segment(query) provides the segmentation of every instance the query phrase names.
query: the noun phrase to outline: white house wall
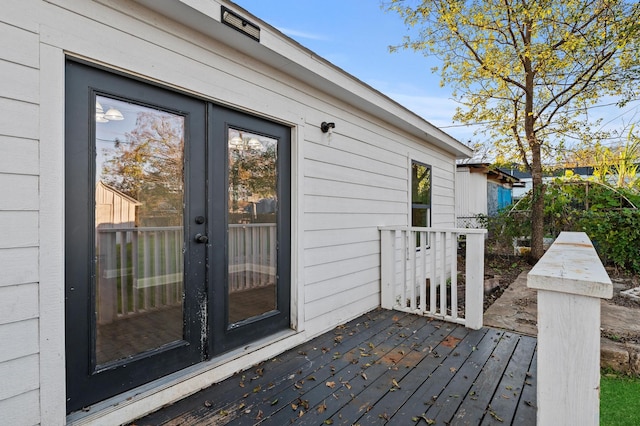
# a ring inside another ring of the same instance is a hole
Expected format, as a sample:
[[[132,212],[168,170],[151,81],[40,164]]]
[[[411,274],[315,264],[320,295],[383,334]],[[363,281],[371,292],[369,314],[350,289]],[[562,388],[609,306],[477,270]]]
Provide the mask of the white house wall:
[[[295,79],[282,70],[271,67],[133,2],[114,0],[95,2],[84,0],[5,0],[0,18],[0,138],[0,362],[0,417],[5,424],[61,424],[65,423],[64,334],[64,161],[64,63],[66,55],[75,56],[292,126],[293,137],[292,314],[298,333],[254,352],[238,353],[227,363],[213,362],[179,383],[142,401],[134,400],[95,418],[110,424],[127,421],[284,350],[380,305],[380,272],[379,226],[408,225],[410,202],[409,168],[411,159],[433,166],[432,225],[454,227],[454,155],[424,143],[403,131]],[[318,127],[323,120],[337,123],[333,134],[323,134]]]

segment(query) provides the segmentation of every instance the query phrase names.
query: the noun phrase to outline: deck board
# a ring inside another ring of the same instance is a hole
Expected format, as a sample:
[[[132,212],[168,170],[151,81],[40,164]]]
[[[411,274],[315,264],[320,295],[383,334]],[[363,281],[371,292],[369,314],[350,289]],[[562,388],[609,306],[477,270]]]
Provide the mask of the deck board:
[[[260,364],[134,422],[136,426],[153,425],[179,426],[196,425],[281,425],[294,423],[299,425],[404,424],[470,425],[491,424],[535,425],[536,411],[536,339],[495,329],[468,330],[463,327],[423,317],[385,310],[376,310],[320,336],[273,359]]]

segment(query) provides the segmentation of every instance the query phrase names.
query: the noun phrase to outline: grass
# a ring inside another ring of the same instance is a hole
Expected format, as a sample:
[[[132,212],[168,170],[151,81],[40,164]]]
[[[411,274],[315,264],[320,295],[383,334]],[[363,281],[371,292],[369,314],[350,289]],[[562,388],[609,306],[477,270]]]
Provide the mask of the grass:
[[[603,373],[601,377],[600,392],[600,426],[635,426],[640,425],[640,378],[632,378],[615,374]]]

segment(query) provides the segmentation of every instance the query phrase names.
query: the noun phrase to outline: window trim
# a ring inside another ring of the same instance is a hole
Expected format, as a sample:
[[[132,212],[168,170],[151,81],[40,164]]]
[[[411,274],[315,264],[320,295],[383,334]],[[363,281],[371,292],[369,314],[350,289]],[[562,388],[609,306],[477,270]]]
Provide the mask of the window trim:
[[[430,227],[432,224],[433,190],[433,167],[426,163],[410,158],[409,161],[409,221],[410,227]],[[424,167],[429,170],[430,181],[429,194],[429,203],[425,204],[414,202],[414,177],[413,170],[416,165]],[[420,225],[415,225],[413,222],[414,214],[414,210],[426,210],[426,223],[424,226]],[[417,251],[420,249],[420,240],[417,235],[416,240]],[[424,245],[428,249],[430,246],[428,238]]]

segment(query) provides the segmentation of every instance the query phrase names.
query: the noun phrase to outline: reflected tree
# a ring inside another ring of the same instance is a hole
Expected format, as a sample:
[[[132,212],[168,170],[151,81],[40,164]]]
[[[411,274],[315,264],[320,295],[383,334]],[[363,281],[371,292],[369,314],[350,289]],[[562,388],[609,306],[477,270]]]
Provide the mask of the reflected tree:
[[[135,129],[125,134],[124,140],[116,139],[113,148],[107,151],[102,171],[102,180],[107,184],[136,199],[142,203],[138,212],[138,221],[140,226],[171,226],[182,225],[183,191],[184,183],[183,176],[184,122],[183,117],[152,111],[138,112]]]

